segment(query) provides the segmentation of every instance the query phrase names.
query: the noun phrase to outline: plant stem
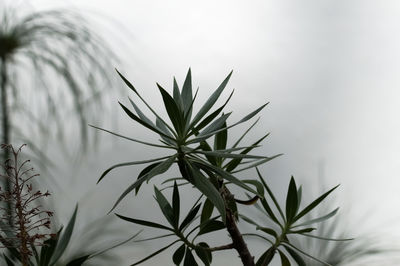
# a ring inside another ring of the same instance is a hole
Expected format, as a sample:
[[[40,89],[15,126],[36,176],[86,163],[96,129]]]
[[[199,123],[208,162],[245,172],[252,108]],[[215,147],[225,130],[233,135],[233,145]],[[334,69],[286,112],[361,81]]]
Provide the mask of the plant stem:
[[[242,235],[237,226],[234,213],[230,209],[226,207],[226,227],[232,239],[233,247],[238,253],[244,266],[255,266],[254,258],[248,249],[247,245],[244,240]],[[225,202],[234,197],[227,188],[223,187],[220,192]]]
[[[19,174],[18,162],[17,153],[14,152],[14,171],[13,175],[15,179],[15,190],[16,208],[18,220],[19,234],[20,245],[19,249],[20,253],[22,266],[28,266],[29,256],[28,242],[29,236],[27,232],[25,226],[25,222],[26,224],[21,194],[22,190],[20,188],[21,184],[19,184],[20,179]]]
[[[1,106],[2,128],[2,137],[1,142],[4,144],[10,144],[10,139],[9,112],[8,107],[7,84],[7,61],[5,57],[1,57],[0,60],[1,65],[0,66],[0,88]],[[7,206],[9,217],[9,223],[11,226],[13,221],[12,216],[12,209],[11,202],[7,202]],[[2,162],[4,162],[8,159],[10,154],[8,149],[3,149],[3,153],[1,157]],[[5,184],[7,191],[11,191],[12,187],[10,182],[7,178]]]

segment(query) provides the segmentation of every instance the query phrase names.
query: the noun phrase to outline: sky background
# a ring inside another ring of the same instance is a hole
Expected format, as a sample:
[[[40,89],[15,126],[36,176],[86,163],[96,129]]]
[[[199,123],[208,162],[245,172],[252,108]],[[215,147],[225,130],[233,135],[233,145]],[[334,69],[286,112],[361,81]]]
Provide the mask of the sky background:
[[[314,196],[323,184],[327,187],[342,184],[334,196],[355,229],[361,232],[390,230],[398,234],[399,203],[400,137],[400,74],[400,1],[345,0],[261,1],[210,1],[131,1],[113,0],[51,1],[37,0],[31,2],[37,9],[64,6],[73,7],[97,22],[97,28],[110,43],[122,60],[120,66],[110,66],[110,71],[118,67],[152,105],[161,111],[161,99],[155,85],[156,81],[171,91],[173,75],[182,84],[188,68],[192,69],[193,87],[200,87],[198,102],[202,102],[219,84],[233,68],[233,76],[222,98],[226,98],[231,90],[236,90],[227,110],[233,110],[232,122],[266,102],[271,102],[261,114],[261,119],[255,131],[250,135],[249,143],[267,132],[272,133],[258,153],[266,155],[285,154],[281,157],[262,167],[262,171],[276,191],[285,191],[290,177],[294,175],[299,183],[305,183],[304,192]],[[119,140],[110,135],[104,135],[97,151],[90,154],[80,168],[71,173],[71,165],[64,161],[61,186],[71,188],[58,196],[60,206],[71,212],[77,198],[81,198],[88,217],[105,213],[122,191],[138,173],[139,167],[114,171],[101,185],[94,186],[102,171],[112,164],[153,156],[155,152],[140,145]],[[150,189],[137,198],[128,197],[118,209],[119,213],[135,215],[139,218],[159,218],[159,214],[155,211]],[[118,122],[119,132],[142,139],[156,139],[126,117],[121,110],[113,119]],[[150,246],[135,247],[135,252],[125,255],[129,262],[133,262],[154,247]],[[117,101],[128,102],[129,89],[124,89],[110,98],[110,104],[117,105]],[[215,265],[229,261],[231,266],[240,265],[238,260],[231,261],[233,256],[228,254],[219,258]],[[153,265],[171,257],[169,253],[142,265]]]

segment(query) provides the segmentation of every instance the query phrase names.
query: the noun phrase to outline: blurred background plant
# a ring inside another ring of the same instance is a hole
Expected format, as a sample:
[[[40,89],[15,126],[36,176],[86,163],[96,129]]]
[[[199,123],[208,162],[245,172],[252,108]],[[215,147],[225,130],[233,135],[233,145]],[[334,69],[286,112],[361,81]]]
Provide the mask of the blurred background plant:
[[[0,188],[0,203],[9,202],[15,211],[10,214],[8,208],[0,207],[0,247],[5,249],[0,258],[1,265],[38,265],[42,266],[63,265],[75,266],[82,265],[99,265],[99,261],[105,264],[111,257],[114,264],[119,260],[111,255],[107,251],[127,243],[140,233],[136,233],[123,241],[116,241],[108,236],[105,241],[104,237],[109,235],[106,229],[108,223],[103,219],[97,220],[96,223],[87,224],[85,229],[77,231],[76,222],[78,210],[77,205],[65,228],[61,225],[50,221],[55,213],[42,206],[46,204],[42,199],[51,195],[48,191],[44,193],[35,189],[32,183],[34,178],[40,176],[33,173],[33,168],[28,167],[29,160],[20,161],[19,157],[23,146],[16,150],[10,145],[2,145],[2,149],[10,149],[12,158],[8,159],[3,166],[5,174],[0,176],[3,180],[8,178],[12,186],[11,192]],[[99,240],[108,244],[102,248],[99,244]],[[83,234],[78,238],[71,238],[78,233]],[[72,246],[76,249],[68,251],[67,246]],[[9,215],[13,215],[10,226]],[[93,258],[100,259],[97,262]],[[102,222],[100,227],[98,221]]]
[[[7,1],[0,4],[0,34],[1,108],[1,143],[21,142],[27,143],[43,162],[45,151],[49,136],[56,137],[58,142],[65,144],[66,136],[73,134],[82,140],[75,146],[68,143],[67,148],[80,148],[79,153],[87,147],[89,141],[97,138],[90,138],[87,128],[87,121],[99,121],[107,108],[103,100],[106,94],[116,87],[111,70],[118,62],[117,55],[113,53],[105,39],[96,33],[95,27],[85,18],[77,12],[66,8],[36,11],[26,3],[15,6]],[[24,128],[30,128],[28,136]]]

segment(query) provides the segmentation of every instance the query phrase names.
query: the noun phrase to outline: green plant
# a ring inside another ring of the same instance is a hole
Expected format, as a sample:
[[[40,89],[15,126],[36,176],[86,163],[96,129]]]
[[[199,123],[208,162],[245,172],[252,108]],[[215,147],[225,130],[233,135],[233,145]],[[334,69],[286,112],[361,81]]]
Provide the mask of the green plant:
[[[170,123],[166,122],[151,107],[128,80],[118,72],[123,81],[148,108],[155,117],[155,122],[148,118],[135,102],[130,99],[134,112],[121,103],[121,107],[130,118],[160,136],[160,143],[152,143],[118,134],[98,127],[94,127],[125,139],[152,147],[166,149],[172,152],[170,155],[153,159],[123,163],[112,166],[101,175],[99,182],[112,170],[119,167],[148,164],[139,174],[136,181],[129,185],[112,207],[111,212],[125,196],[134,191],[138,193],[141,185],[154,177],[165,173],[172,165],[177,164],[181,177],[168,179],[164,182],[173,182],[172,205],[158,188],[154,187],[155,198],[169,225],[166,225],[124,216],[117,214],[122,220],[167,231],[168,233],[151,239],[175,236],[176,240],[145,258],[132,265],[136,265],[156,255],[177,243],[182,242],[172,257],[174,263],[178,265],[183,261],[184,266],[198,265],[192,251],[206,266],[212,262],[212,253],[220,250],[235,249],[239,255],[243,265],[268,265],[277,251],[281,257],[282,265],[290,265],[287,254],[300,263],[298,258],[302,252],[291,244],[288,235],[293,234],[308,234],[313,229],[303,226],[327,219],[335,213],[322,217],[317,221],[311,221],[301,224],[296,224],[302,217],[313,209],[337,187],[331,189],[300,211],[301,189],[297,189],[294,179],[290,182],[286,204],[286,214],[283,213],[271,191],[259,173],[261,179],[239,179],[236,174],[255,168],[280,155],[269,157],[250,154],[268,134],[264,136],[249,146],[239,146],[241,141],[257,122],[253,123],[232,146],[228,148],[228,129],[248,121],[257,115],[267,105],[264,104],[235,123],[228,125],[227,120],[231,113],[223,113],[224,108],[231,98],[233,91],[226,101],[217,109],[210,111],[217,101],[231,77],[231,72],[196,113],[192,113],[197,91],[193,97],[191,73],[190,68],[181,91],[174,79],[172,96],[157,83],[158,88],[161,94]],[[249,250],[238,225],[240,220],[245,220],[275,238],[275,243],[260,234],[271,246],[255,263],[254,258]],[[281,228],[281,232],[258,225],[250,219],[241,215],[238,205],[250,205],[260,200],[269,218],[274,220]],[[191,184],[202,194],[181,222],[179,186]],[[226,228],[233,242],[220,246],[213,246],[205,242],[195,242],[198,236],[217,231]],[[283,219],[278,221],[264,193],[265,188]],[[250,200],[239,200],[237,193],[232,193],[233,189],[250,194]],[[213,147],[206,141],[214,137]],[[214,207],[218,213],[213,216]],[[193,225],[193,221],[198,221],[198,225]],[[198,215],[202,206],[200,218]],[[286,249],[279,249],[282,245]]]

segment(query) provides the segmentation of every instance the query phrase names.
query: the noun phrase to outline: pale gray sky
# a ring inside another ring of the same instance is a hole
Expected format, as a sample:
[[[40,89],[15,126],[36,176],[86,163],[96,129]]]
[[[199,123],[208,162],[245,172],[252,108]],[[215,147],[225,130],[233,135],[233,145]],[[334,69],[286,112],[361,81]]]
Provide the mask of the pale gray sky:
[[[306,185],[304,191],[315,191],[318,178],[318,167],[323,164],[327,186],[342,184],[336,195],[343,209],[351,209],[356,222],[363,217],[363,226],[375,229],[384,224],[400,232],[395,223],[399,217],[400,196],[398,190],[400,183],[400,90],[400,34],[400,1],[345,0],[261,1],[206,0],[202,1],[130,1],[70,0],[67,4],[81,10],[101,13],[116,20],[131,33],[124,38],[124,43],[120,48],[111,33],[112,25],[104,25],[104,32],[109,38],[124,61],[124,73],[146,97],[160,110],[161,98],[156,90],[155,81],[170,89],[174,75],[181,84],[188,68],[192,68],[193,84],[200,87],[199,103],[220,83],[230,70],[235,70],[229,86],[236,91],[227,109],[234,110],[234,119],[268,101],[270,105],[262,113],[262,118],[253,139],[265,132],[272,132],[261,153],[269,155],[282,153],[286,155],[261,168],[277,190],[285,189],[289,177],[293,175]],[[85,177],[85,186],[76,190],[83,195],[87,189],[109,191],[108,200],[114,200],[131,178],[126,173],[137,173],[138,169],[116,171],[103,185],[93,187],[101,171],[111,164],[142,157],[146,154],[151,157],[152,153],[135,144],[120,142],[117,151],[110,149],[114,136],[104,136],[105,147],[89,158],[88,169],[81,170]],[[146,139],[146,131],[141,129],[119,112],[120,131]],[[135,213],[144,218],[138,203],[132,203],[133,198],[128,198],[120,212]],[[36,1],[37,6],[54,6],[54,1]],[[111,205],[110,201],[102,206],[104,211]],[[143,265],[155,265],[157,259]],[[237,260],[229,265],[239,265]],[[151,195],[144,200],[152,201]],[[139,208],[128,210],[133,205]],[[115,105],[117,97],[111,101]]]

